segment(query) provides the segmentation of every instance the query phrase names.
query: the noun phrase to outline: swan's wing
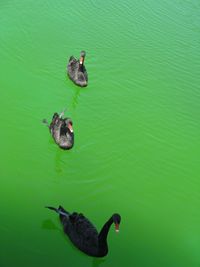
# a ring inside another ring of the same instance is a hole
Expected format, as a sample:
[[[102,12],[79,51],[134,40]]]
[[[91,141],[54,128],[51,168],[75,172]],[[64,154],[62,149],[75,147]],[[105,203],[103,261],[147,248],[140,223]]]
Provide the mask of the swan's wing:
[[[85,80],[85,76],[83,72],[82,71],[78,71],[78,81],[81,82],[85,82],[86,78]]]
[[[88,81],[88,76],[85,66],[83,66],[83,70],[84,76],[86,81]]]
[[[76,84],[77,84],[83,87],[87,86],[87,81],[85,76],[83,72],[82,71],[78,71],[77,73],[77,77]]]
[[[69,219],[71,223],[67,233],[73,243],[81,250],[87,253],[92,250],[95,254],[98,249],[98,233],[96,229],[92,223],[83,215],[81,214],[74,213],[69,216]]]
[[[60,135],[60,130],[63,123],[61,119],[60,121],[60,118],[54,118],[51,123],[50,126],[50,130],[52,135],[54,139],[57,144],[59,143]]]
[[[67,68],[68,74],[71,76],[73,76],[75,71],[76,71],[78,62],[77,58],[76,60],[73,56],[71,58],[70,56],[69,62]]]
[[[72,133],[67,129],[67,131],[65,135],[60,135],[59,142],[59,146],[63,148],[72,148],[72,147],[74,143],[74,134]]]
[[[81,233],[85,234],[87,231],[87,235],[89,232],[93,234],[97,234],[98,236],[98,233],[96,229],[92,223],[81,213],[80,214],[74,213],[71,216],[70,214],[70,219],[74,225],[76,229],[77,233],[81,234]]]

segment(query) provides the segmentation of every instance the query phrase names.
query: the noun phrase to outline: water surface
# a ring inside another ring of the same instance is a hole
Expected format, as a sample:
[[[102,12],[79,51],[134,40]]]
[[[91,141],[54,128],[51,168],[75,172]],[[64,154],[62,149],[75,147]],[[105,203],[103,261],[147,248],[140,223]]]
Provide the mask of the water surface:
[[[77,1],[36,1],[14,0],[0,2],[0,70],[1,104],[0,108],[1,128],[1,176],[0,195],[1,221],[0,225],[1,239],[0,267],[28,266],[111,267],[129,266],[146,267],[195,267],[200,265],[200,184],[199,180],[200,164],[199,160],[200,134],[199,118],[200,114],[200,45],[200,1],[157,1],[153,0],[137,1]],[[43,207],[47,205],[57,206],[62,204],[67,210],[82,212],[100,229],[109,216],[116,211],[122,215],[121,232],[117,236],[112,227],[108,239],[110,251],[105,259],[93,259],[78,251],[63,234],[57,215]],[[60,112],[66,107],[66,115],[74,119],[75,145],[71,151],[62,151],[54,143],[47,129],[40,121],[44,118],[50,119],[55,111]],[[89,76],[89,84],[87,88],[79,89],[66,77],[66,63],[70,55],[78,56],[82,49],[87,50],[86,65]]]

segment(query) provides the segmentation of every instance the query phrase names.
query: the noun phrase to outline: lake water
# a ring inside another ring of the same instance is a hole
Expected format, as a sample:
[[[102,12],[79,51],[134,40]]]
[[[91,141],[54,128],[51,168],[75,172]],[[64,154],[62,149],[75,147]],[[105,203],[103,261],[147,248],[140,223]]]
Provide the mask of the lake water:
[[[36,266],[51,267],[190,267],[200,266],[200,89],[200,4],[198,0],[185,1],[175,0],[166,1],[148,0],[140,1],[48,0],[43,1],[23,0],[0,0],[0,86],[1,90],[0,107],[1,128],[0,207],[1,212],[0,233],[0,267]],[[109,253],[104,259],[95,259],[84,254],[75,248],[64,234],[57,215],[44,207],[48,205],[56,207],[61,204],[69,211],[83,212],[100,230],[106,220],[115,212],[121,213],[120,233],[116,235],[112,226],[108,237]],[[69,151],[63,151],[54,143],[47,129],[41,122],[44,117],[50,120],[54,112],[60,112],[67,107],[66,116],[72,117],[75,134],[75,147]],[[87,88],[78,88],[66,77],[66,64],[71,55],[78,57],[83,48],[87,53],[85,62],[89,77],[89,84]]]

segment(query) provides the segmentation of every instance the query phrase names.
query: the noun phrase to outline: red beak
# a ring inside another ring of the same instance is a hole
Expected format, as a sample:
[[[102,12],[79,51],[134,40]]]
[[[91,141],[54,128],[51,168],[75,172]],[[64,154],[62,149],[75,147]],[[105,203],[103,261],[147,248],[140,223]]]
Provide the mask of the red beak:
[[[84,57],[80,57],[80,64],[83,64],[84,60]]]
[[[119,230],[119,224],[115,223],[115,230],[118,234]]]
[[[73,133],[73,128],[71,123],[68,123],[68,127],[71,133],[72,131]]]

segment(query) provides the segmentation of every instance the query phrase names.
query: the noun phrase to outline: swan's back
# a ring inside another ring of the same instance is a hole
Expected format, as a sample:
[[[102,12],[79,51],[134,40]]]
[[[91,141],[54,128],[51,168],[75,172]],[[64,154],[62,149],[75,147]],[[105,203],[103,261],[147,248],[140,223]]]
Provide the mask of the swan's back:
[[[67,71],[70,78],[70,79],[74,80],[76,77],[76,71],[78,67],[79,63],[79,61],[72,56],[71,56],[69,60],[68,66],[67,67]]]
[[[59,146],[64,149],[71,149],[73,147],[74,141],[74,135],[75,134],[71,133],[68,129],[67,132],[65,135],[61,135],[58,143]]]
[[[68,236],[75,246],[81,250],[82,251],[91,256],[98,256],[98,249],[99,251],[98,242],[98,233],[95,227],[94,226],[84,215],[76,213],[73,213],[67,217],[60,215],[60,219],[63,225],[64,229],[64,231]]]
[[[85,66],[82,66],[82,68],[80,71],[79,64],[79,60],[75,59],[72,55],[69,60],[69,62],[67,68],[67,72],[70,79],[76,84],[82,87],[83,87],[87,86],[88,78],[87,72]]]

